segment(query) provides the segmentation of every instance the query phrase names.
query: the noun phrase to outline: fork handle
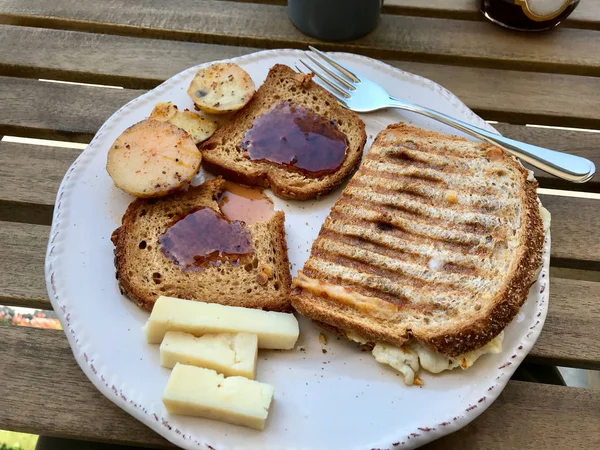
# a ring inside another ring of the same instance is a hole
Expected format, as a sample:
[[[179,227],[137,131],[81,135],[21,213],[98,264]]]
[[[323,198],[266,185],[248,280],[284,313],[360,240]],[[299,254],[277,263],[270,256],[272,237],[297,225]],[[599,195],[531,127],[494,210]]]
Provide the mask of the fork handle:
[[[590,180],[595,175],[595,166],[593,162],[585,158],[556,151],[517,141],[483,129],[453,118],[445,114],[420,106],[408,103],[390,96],[390,107],[394,107],[423,115],[477,137],[484,141],[498,145],[522,160],[546,172],[566,180],[577,183],[583,183]]]

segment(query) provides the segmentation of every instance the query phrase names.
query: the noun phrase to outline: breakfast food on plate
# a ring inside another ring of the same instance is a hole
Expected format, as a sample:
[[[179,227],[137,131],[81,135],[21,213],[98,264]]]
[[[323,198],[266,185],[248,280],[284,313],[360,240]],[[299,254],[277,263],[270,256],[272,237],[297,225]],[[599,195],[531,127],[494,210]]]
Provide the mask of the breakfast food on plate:
[[[215,63],[199,70],[193,79],[188,89],[188,94],[194,102],[196,108],[205,112],[215,114],[221,114],[239,110],[246,105],[253,95],[255,91],[255,85],[249,74],[236,64],[232,63]]]
[[[208,334],[198,337],[188,333],[169,331],[165,335],[160,347],[161,366],[171,369],[178,363],[211,369],[228,376],[241,376],[251,379],[255,379],[258,345],[257,335],[248,333],[232,333]]]
[[[115,185],[127,193],[141,198],[163,196],[179,188],[189,181],[199,170],[202,157],[194,142],[186,132],[173,124],[152,119],[146,119],[127,129],[118,137],[109,150],[106,168]]]
[[[297,73],[287,66],[278,64],[271,68],[264,82],[247,106],[238,112],[220,129],[199,147],[203,155],[204,167],[208,170],[240,183],[271,188],[274,194],[281,198],[302,200],[318,197],[329,192],[341,184],[359,165],[366,139],[365,126],[357,114],[341,107],[333,96],[311,80],[312,76]]]
[[[484,143],[476,143],[396,123],[379,134],[358,171],[332,209],[313,245],[311,255],[293,283],[292,305],[302,314],[335,330],[349,339],[374,346],[373,352],[378,361],[391,364],[403,373],[406,384],[421,384],[416,372],[421,367],[433,373],[459,366],[466,370],[482,353],[498,352],[501,347],[502,332],[515,316],[526,299],[541,264],[544,235],[539,201],[536,194],[537,182],[516,160],[501,149]]]
[[[267,349],[290,349],[294,347],[299,335],[299,326],[297,320],[293,314],[240,307],[220,305],[216,303],[207,303],[168,297],[159,297],[144,328],[148,344],[157,344],[161,342],[168,331],[179,331],[198,336],[215,333],[244,333],[255,334],[258,339],[258,348]]]
[[[188,133],[196,145],[208,138],[218,129],[218,123],[189,110],[180,111],[172,102],[161,102],[156,105],[148,118],[170,123],[182,129]]]
[[[145,309],[150,310],[160,295],[277,311],[286,311],[290,309],[289,297],[291,281],[284,225],[284,212],[270,210],[270,217],[263,216],[256,221],[250,216],[247,221],[234,214],[244,211],[240,208],[229,213],[222,206],[221,196],[228,192],[226,182],[221,178],[157,199],[138,199],[130,204],[122,220],[122,226],[113,232],[112,240],[115,246],[116,276],[122,293]],[[237,195],[238,205],[243,198]]]
[[[267,384],[237,376],[227,378],[213,370],[180,364],[178,362],[173,369],[163,395],[163,402],[169,413],[194,416],[219,420],[260,430],[264,429],[274,391],[273,387]]]

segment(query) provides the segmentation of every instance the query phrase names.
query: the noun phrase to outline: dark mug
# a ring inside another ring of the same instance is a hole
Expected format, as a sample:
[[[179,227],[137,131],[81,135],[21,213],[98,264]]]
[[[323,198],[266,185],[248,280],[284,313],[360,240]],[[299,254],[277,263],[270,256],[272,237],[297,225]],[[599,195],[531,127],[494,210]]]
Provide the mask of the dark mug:
[[[302,33],[319,39],[331,41],[338,41],[355,39],[365,35],[373,30],[377,25],[380,15],[383,0],[288,0],[287,12],[291,21]]]

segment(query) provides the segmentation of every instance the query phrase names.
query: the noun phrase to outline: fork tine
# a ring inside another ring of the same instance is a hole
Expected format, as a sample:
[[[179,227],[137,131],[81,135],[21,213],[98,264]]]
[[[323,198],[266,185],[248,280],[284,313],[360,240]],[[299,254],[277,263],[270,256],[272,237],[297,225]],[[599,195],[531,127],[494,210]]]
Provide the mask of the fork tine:
[[[346,76],[352,81],[356,83],[360,83],[360,79],[352,72],[348,69],[335,60],[319,50],[314,47],[309,45],[309,49],[314,52],[334,67],[339,71]]]
[[[315,58],[309,53],[306,53],[306,55],[311,61],[345,87],[351,90],[355,90],[355,87],[345,79],[335,73],[322,64]]]
[[[299,61],[312,72],[321,80],[331,87],[331,89],[326,89],[335,95],[339,99],[341,97],[346,99],[350,98],[350,94],[344,90],[344,88],[317,71],[302,59]],[[332,92],[332,88],[334,91],[336,92]]]

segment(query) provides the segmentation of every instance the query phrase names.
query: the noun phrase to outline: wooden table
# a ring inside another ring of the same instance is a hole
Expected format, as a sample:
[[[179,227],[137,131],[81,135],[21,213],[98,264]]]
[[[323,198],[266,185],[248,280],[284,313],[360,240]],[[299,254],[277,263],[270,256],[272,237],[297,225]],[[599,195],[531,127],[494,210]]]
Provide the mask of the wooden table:
[[[524,34],[506,31],[483,20],[472,0],[387,0],[378,30],[359,40],[342,43],[321,43],[298,32],[287,19],[284,1],[235,2],[190,0],[151,1],[133,0],[0,0],[0,100],[0,135],[5,135],[86,143],[117,108],[181,70],[200,63],[249,53],[264,48],[286,47],[303,48],[314,42],[322,49],[353,52],[385,60],[392,65],[429,78],[450,89],[485,119],[501,122],[495,125],[505,135],[592,159],[600,169],[600,134],[586,131],[524,126],[528,124],[600,129],[600,2],[586,0],[561,28],[544,34]],[[80,372],[62,332],[6,326],[0,332],[0,429],[157,447],[169,446],[164,440],[105,399]],[[600,370],[600,224],[600,201],[593,198],[577,198],[545,194],[540,197],[553,216],[551,301],[546,325],[528,360],[547,364]],[[44,257],[56,190],[65,171],[79,153],[79,149],[0,141],[0,304],[51,309],[44,283]],[[512,381],[492,407],[463,430],[429,445],[433,448],[600,448],[600,391]],[[600,192],[600,176],[585,185],[572,185],[540,172],[536,173],[542,188]],[[121,86],[125,89],[45,82],[41,79]]]

